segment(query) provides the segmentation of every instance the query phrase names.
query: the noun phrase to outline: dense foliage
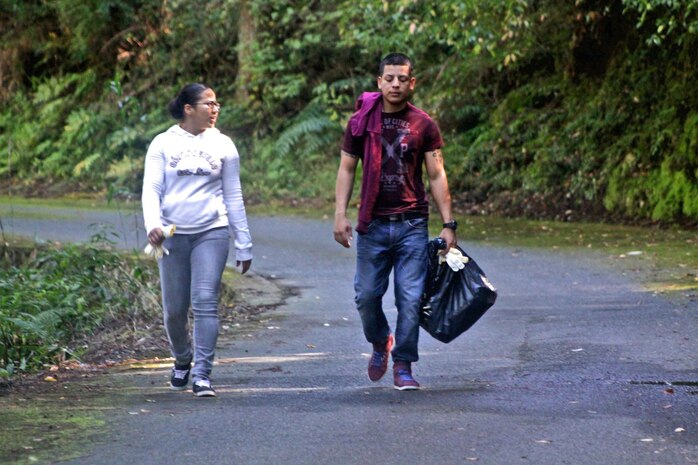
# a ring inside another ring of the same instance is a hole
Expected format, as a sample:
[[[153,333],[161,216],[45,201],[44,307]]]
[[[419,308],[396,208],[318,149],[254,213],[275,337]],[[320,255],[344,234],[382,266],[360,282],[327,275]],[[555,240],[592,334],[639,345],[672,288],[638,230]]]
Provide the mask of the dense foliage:
[[[691,51],[698,46],[698,0],[577,0],[564,3],[550,0],[446,0],[435,2],[416,0],[210,0],[202,5],[180,0],[0,0],[0,22],[4,27],[0,49],[0,176],[16,183],[60,180],[102,191],[139,193],[143,155],[150,139],[172,123],[164,111],[165,104],[186,81],[203,81],[212,86],[225,105],[218,126],[235,138],[243,158],[243,180],[248,198],[299,197],[331,199],[340,137],[357,94],[374,88],[377,61],[388,51],[401,50],[413,56],[419,81],[414,101],[437,118],[445,136],[450,181],[461,205],[475,205],[474,210],[556,217],[579,217],[583,212],[671,222],[698,221],[698,75]]]

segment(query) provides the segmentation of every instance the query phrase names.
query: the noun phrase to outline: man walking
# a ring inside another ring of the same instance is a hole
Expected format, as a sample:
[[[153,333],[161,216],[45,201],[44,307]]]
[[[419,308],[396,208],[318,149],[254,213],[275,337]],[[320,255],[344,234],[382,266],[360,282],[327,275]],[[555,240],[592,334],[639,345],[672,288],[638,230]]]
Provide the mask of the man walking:
[[[432,195],[444,224],[440,235],[447,243],[447,250],[456,245],[456,224],[451,213],[451,198],[441,150],[443,143],[438,126],[427,114],[408,101],[415,87],[412,62],[405,54],[391,53],[381,61],[377,81],[380,92],[364,92],[356,103],[356,111],[350,119],[345,132],[336,183],[335,240],[345,247],[350,247],[353,237],[351,224],[346,214],[353,187],[358,161],[362,161],[363,170],[357,230],[357,265],[354,283],[356,303],[367,341],[373,345],[373,352],[368,365],[368,376],[373,381],[380,380],[387,370],[389,356],[392,352],[394,387],[399,390],[416,390],[421,386],[412,376],[411,363],[418,361],[419,307],[426,274],[429,206],[422,175],[425,166]],[[398,313],[394,337],[382,307],[382,299],[387,289],[391,269],[394,273],[395,300]]]

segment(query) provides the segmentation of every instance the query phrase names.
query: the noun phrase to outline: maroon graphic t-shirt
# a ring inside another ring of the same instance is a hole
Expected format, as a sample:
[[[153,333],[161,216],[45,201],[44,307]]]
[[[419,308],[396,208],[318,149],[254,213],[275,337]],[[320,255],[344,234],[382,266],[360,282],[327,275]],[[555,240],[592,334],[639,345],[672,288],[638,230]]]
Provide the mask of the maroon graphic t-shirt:
[[[432,151],[442,147],[443,143],[439,129],[435,122],[425,114],[416,112],[407,107],[397,113],[382,113],[382,158],[379,194],[372,215],[377,216],[408,212],[428,214],[428,201],[422,177],[425,152]],[[353,137],[348,129],[344,136],[342,150],[363,159],[364,142],[362,137]]]

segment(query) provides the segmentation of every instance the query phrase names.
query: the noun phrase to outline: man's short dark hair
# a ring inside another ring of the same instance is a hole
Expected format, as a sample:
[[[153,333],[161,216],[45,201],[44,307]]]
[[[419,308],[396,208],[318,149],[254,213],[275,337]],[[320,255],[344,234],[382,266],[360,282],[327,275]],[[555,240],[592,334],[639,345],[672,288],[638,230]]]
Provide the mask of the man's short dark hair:
[[[379,76],[382,76],[386,65],[405,66],[405,65],[409,66],[409,75],[412,76],[413,70],[413,66],[412,61],[407,55],[400,53],[390,53],[384,57],[380,63],[379,68]]]

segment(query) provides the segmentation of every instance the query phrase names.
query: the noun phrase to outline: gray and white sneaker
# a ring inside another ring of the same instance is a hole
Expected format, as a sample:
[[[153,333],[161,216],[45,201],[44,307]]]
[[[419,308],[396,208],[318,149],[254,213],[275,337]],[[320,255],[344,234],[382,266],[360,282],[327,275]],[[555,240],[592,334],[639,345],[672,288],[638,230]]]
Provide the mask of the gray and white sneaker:
[[[201,379],[194,382],[192,389],[195,396],[200,397],[215,397],[216,393],[212,387],[210,381],[207,379]]]
[[[179,365],[175,363],[174,367],[172,369],[170,381],[170,389],[179,391],[186,389],[189,380],[191,365],[191,363],[184,365]]]

